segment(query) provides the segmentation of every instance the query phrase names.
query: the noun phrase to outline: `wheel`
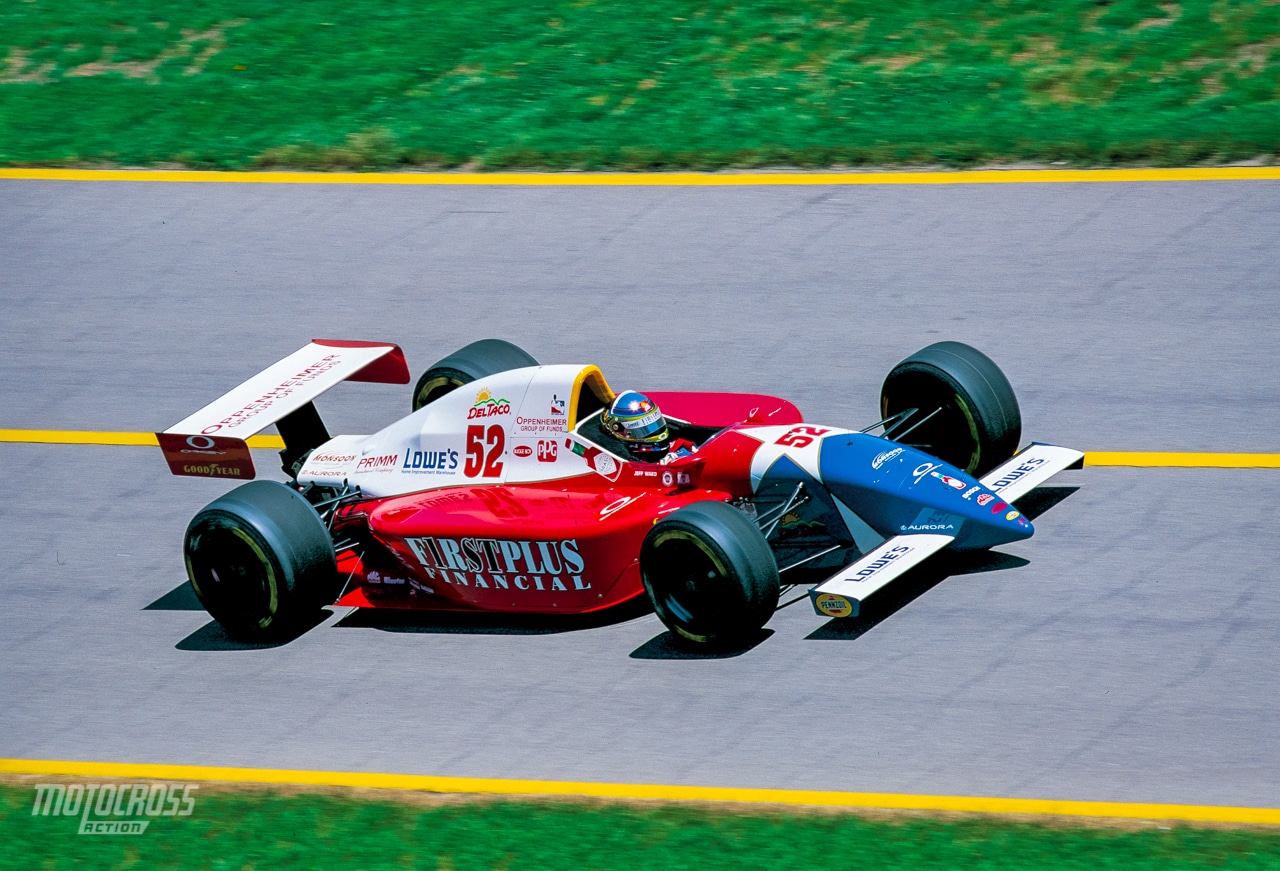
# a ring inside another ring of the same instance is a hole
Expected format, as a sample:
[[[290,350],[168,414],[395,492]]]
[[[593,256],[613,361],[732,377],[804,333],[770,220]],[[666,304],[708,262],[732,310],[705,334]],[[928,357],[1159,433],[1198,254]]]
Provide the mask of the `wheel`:
[[[467,383],[507,370],[540,365],[533,357],[514,344],[498,339],[487,339],[474,342],[441,360],[424,372],[415,385],[412,402],[412,410],[416,411],[432,401]]]
[[[673,633],[699,643],[722,644],[748,639],[762,629],[777,607],[780,589],[779,573],[771,550],[755,522],[727,503],[703,502],[686,506],[662,518],[647,534],[640,551],[640,565],[643,582],[658,616]]]
[[[271,481],[252,481],[241,486],[204,507],[189,524],[184,543],[185,562],[192,587],[205,609],[234,636],[245,638],[271,637],[285,632],[335,599],[340,591],[334,550],[328,531],[314,508],[300,494],[283,484]]]
[[[1006,377],[995,363],[977,349],[962,343],[949,341],[932,344],[901,361],[888,374],[881,390],[881,414],[885,419],[910,409],[918,410],[885,433],[887,437],[921,449],[973,475],[980,476],[1012,456],[1021,438],[1021,419],[1016,397]]]

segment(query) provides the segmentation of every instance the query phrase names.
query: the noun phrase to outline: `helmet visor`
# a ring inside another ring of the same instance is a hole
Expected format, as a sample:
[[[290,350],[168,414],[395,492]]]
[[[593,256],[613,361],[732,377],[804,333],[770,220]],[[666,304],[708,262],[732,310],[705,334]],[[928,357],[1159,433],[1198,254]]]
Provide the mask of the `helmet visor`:
[[[655,409],[646,414],[630,419],[620,417],[619,421],[624,429],[623,437],[628,440],[635,441],[643,441],[656,440],[666,436],[666,422],[659,410]]]

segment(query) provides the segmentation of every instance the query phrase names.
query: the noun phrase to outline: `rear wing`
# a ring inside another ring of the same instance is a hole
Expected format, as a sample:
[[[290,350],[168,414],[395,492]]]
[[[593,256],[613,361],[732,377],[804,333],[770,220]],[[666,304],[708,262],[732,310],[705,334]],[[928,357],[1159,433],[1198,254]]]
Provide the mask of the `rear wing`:
[[[156,436],[173,475],[231,478],[244,481],[256,476],[246,439],[275,423],[286,445],[282,455],[286,469],[307,451],[330,439],[311,401],[334,386],[345,380],[402,384],[409,383],[410,376],[402,350],[395,344],[316,339],[300,350],[283,359]]]

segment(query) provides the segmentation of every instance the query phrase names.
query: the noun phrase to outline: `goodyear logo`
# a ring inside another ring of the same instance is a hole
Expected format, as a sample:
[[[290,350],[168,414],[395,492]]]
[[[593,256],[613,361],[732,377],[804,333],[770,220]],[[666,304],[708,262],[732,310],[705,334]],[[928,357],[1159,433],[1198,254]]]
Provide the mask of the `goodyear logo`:
[[[817,609],[828,616],[838,618],[849,616],[853,614],[853,608],[851,603],[843,597],[835,594],[826,593],[818,596],[815,602]]]

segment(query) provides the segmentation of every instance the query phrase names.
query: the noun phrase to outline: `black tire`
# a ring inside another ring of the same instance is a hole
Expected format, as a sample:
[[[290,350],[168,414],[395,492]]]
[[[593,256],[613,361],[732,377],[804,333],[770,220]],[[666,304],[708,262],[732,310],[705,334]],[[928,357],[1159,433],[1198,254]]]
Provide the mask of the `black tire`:
[[[886,377],[881,392],[881,414],[885,419],[913,407],[920,410],[886,435],[896,439],[895,432],[903,433],[902,442],[917,447],[973,475],[980,476],[1014,455],[1021,437],[1021,416],[1013,389],[997,365],[977,349],[962,343],[949,341],[932,344],[899,362]],[[910,432],[905,431],[934,411],[938,413]]]
[[[759,634],[776,609],[780,591],[779,575],[773,554],[756,523],[729,504],[718,502],[698,502],[684,507],[662,518],[646,535],[639,554],[643,582],[659,618],[675,634],[691,641],[714,645],[724,645],[747,640]]]
[[[298,493],[280,482],[254,481],[241,486],[204,507],[189,524],[183,546],[189,580],[202,605],[231,635],[247,639],[279,637],[335,600],[340,591],[334,549],[328,531],[314,508]]]
[[[533,357],[514,344],[498,339],[487,339],[474,342],[441,360],[424,372],[415,385],[411,409],[415,411],[466,383],[508,370],[540,365]]]

